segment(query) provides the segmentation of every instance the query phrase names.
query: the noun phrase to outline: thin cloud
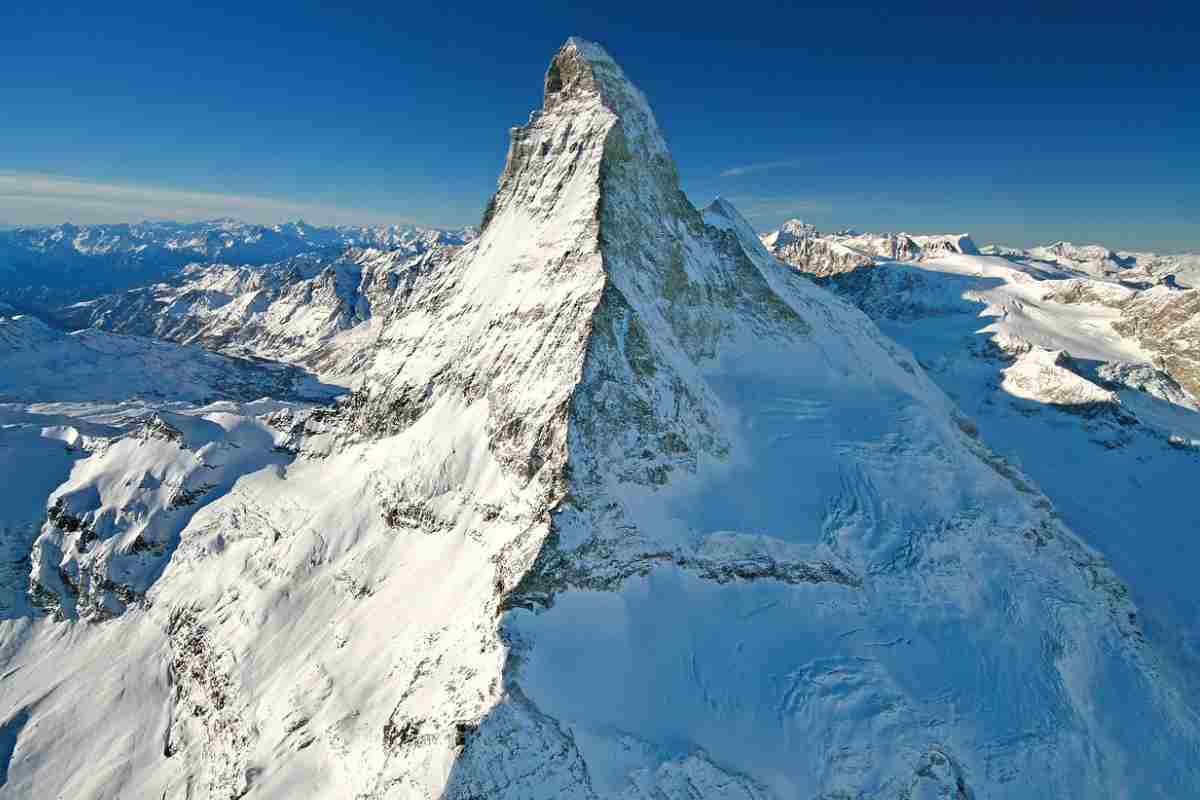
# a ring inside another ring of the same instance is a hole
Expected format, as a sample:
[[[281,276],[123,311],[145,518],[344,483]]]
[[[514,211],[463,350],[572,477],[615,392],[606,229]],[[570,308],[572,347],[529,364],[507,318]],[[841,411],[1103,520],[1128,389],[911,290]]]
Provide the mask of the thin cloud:
[[[812,162],[801,159],[794,159],[759,163],[731,167],[720,172],[719,176],[725,178],[742,176],[767,171],[782,169],[789,169],[801,167]]]
[[[809,214],[829,214],[833,209],[828,202],[810,198],[791,197],[731,196],[726,198],[743,216],[753,223],[774,224],[781,219]]]
[[[189,191],[91,181],[84,179],[30,173],[0,172],[0,223],[33,225],[69,221],[88,224],[136,221],[144,219],[192,220],[231,217],[254,223],[272,223],[300,217],[318,224],[378,224],[405,223],[411,221],[379,211],[348,208],[259,196]]]

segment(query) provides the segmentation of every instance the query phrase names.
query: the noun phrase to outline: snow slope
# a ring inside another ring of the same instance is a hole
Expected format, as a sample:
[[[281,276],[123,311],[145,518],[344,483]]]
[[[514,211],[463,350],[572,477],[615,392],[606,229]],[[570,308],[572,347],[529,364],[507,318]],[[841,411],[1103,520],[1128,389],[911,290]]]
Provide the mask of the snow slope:
[[[1200,470],[1200,430],[1193,353],[1200,338],[1193,332],[1196,291],[1160,286],[1142,289],[1108,278],[1096,278],[1024,261],[992,256],[950,255],[914,263],[887,262],[817,279],[873,316],[888,335],[911,350],[931,377],[954,399],[991,448],[1035,478],[1064,519],[1105,555],[1129,584],[1145,628],[1167,657],[1165,665],[1193,695],[1200,690],[1200,599],[1193,590],[1189,563],[1199,555],[1192,532],[1200,526],[1200,510],[1186,500]]]
[[[162,411],[64,465],[71,473],[52,493],[30,565],[36,607],[0,621],[2,796],[472,798],[1184,797],[1200,782],[1200,719],[1160,640],[1146,634],[1126,583],[1066,523],[1025,472],[996,455],[926,372],[864,314],[773,258],[727,202],[698,212],[679,189],[676,170],[645,98],[599,46],[572,38],[551,61],[542,108],[517,129],[478,240],[412,274],[381,324],[361,386],[337,407],[236,404]]]

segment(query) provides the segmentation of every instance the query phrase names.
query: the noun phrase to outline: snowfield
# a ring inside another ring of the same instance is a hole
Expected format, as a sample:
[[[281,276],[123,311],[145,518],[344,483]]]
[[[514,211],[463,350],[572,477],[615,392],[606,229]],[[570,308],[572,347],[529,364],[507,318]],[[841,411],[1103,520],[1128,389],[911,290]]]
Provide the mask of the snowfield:
[[[1200,343],[1187,310],[1200,296],[1200,291],[1160,285],[1146,287],[1132,270],[1096,277],[1082,270],[1029,260],[1021,250],[1007,256],[934,253],[901,262],[873,257],[845,271],[832,273],[822,264],[808,264],[792,250],[778,255],[868,312],[888,335],[911,351],[932,378],[966,414],[992,449],[1035,479],[1063,518],[1097,547],[1129,583],[1144,625],[1167,657],[1165,665],[1193,696],[1200,688],[1200,596],[1191,588],[1190,559],[1200,556],[1193,531],[1200,529],[1200,510],[1185,500],[1200,468],[1200,419],[1194,372],[1186,356]],[[778,237],[764,234],[768,246]]]
[[[422,245],[419,253],[356,249],[259,266],[205,266],[170,282],[74,307],[84,331],[68,334],[8,309],[0,317],[0,463],[8,476],[0,505],[0,797],[654,799],[1191,797],[1200,787],[1200,595],[1190,579],[1200,513],[1188,497],[1200,464],[1187,290],[1052,265],[1024,254],[982,255],[967,236],[823,235],[798,223],[761,239],[727,201],[692,207],[646,99],[600,46],[571,38],[550,62],[542,107],[513,132],[505,165],[477,236]]]

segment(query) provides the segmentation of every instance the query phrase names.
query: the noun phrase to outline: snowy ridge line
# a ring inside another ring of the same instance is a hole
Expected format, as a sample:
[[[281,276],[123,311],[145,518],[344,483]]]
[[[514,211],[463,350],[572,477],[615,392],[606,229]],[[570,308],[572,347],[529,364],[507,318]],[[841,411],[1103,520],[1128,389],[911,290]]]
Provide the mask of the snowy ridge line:
[[[0,246],[10,258],[42,256],[48,259],[76,257],[123,259],[118,265],[145,262],[172,254],[187,261],[261,264],[304,253],[362,247],[409,251],[424,249],[437,242],[463,244],[476,234],[473,228],[449,230],[408,225],[374,226],[315,226],[299,221],[268,226],[224,219],[192,223],[164,221],[123,224],[28,226],[0,231]]]

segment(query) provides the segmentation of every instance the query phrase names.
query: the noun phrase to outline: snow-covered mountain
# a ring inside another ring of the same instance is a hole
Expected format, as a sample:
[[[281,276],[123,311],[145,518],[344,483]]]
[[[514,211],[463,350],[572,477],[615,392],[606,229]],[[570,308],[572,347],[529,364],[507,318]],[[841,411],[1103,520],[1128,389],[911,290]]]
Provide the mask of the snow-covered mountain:
[[[194,347],[88,329],[69,335],[0,304],[0,469],[6,477],[0,496],[0,547],[6,567],[0,571],[0,615],[10,617],[35,613],[48,580],[29,573],[31,554],[39,526],[31,523],[46,515],[46,497],[68,478],[73,463],[94,454],[86,469],[107,460],[111,480],[142,480],[141,489],[152,484],[177,505],[211,484],[222,470],[200,457],[186,461],[185,473],[192,473],[192,488],[181,478],[156,479],[135,474],[137,465],[146,463],[139,450],[148,438],[167,439],[172,428],[165,420],[180,419],[175,410],[245,408],[262,415],[288,408],[309,409],[343,392],[339,387],[320,384],[304,371],[278,363],[222,356]],[[114,586],[105,602],[129,602],[138,594],[138,579]],[[135,555],[152,548],[161,552],[167,542],[143,537],[134,549]],[[147,516],[136,500],[127,499],[119,510],[120,515]],[[58,564],[41,564],[59,580],[73,580],[78,587],[78,573],[58,572]],[[82,533],[81,554],[96,537],[90,530]],[[60,525],[72,526],[60,512],[50,511]],[[114,559],[115,540],[109,543],[104,558]],[[97,605],[97,613],[107,613],[105,605]]]
[[[1158,286],[1144,291],[1137,292],[1120,306],[1121,318],[1113,327],[1120,333],[1134,339],[1153,355],[1154,362],[1170,374],[1195,397],[1200,397],[1200,289],[1178,291],[1166,286]]]
[[[51,316],[66,329],[92,328],[197,344],[233,355],[248,355],[304,365],[348,386],[368,363],[383,321],[417,275],[439,262],[453,257],[459,247],[443,237],[395,249],[350,249],[333,256],[307,255],[261,266],[236,266],[224,264],[192,264],[169,281],[109,295],[54,310]]]
[[[976,247],[968,234],[932,236],[901,233],[869,234],[850,231],[822,234],[811,224],[795,219],[786,221],[779,229],[761,235],[761,241],[775,257],[804,268],[806,272],[820,276],[827,276],[874,264],[884,260],[919,261],[947,253],[978,253]]]
[[[991,446],[987,426],[978,424],[864,313],[774,257],[728,202],[690,206],[647,100],[599,46],[572,38],[551,60],[541,109],[513,131],[508,156],[478,239],[414,267],[345,262],[285,286],[311,288],[315,331],[330,330],[328,309],[387,300],[354,393],[333,407],[300,398],[175,404],[128,416],[101,403],[5,404],[0,456],[24,471],[5,513],[9,610],[0,621],[0,796],[474,798],[1183,797],[1200,784],[1200,721],[1194,688],[1196,594],[1186,573],[1194,513],[1161,503],[1131,556],[1116,546],[1101,514],[1078,515]],[[950,252],[905,268],[975,259],[963,239],[892,238],[877,247]],[[1157,441],[1181,481],[1196,470],[1192,452]],[[1108,390],[1152,399],[1158,421],[1195,412],[1137,389]],[[1084,393],[1028,402],[1114,405],[1108,395]],[[365,274],[399,276],[395,288],[372,298]],[[1039,370],[1014,373],[1011,385],[1038,392]],[[211,271],[241,288],[256,279],[235,269]],[[1056,355],[1038,370],[1072,369]],[[1158,455],[1139,433],[1138,457]]]
[[[0,299],[45,308],[57,301],[71,301],[167,277],[184,265],[195,262],[258,265],[275,262],[303,254],[335,255],[349,247],[385,249],[414,255],[432,247],[463,243],[475,235],[474,229],[443,230],[410,226],[313,226],[300,221],[268,226],[225,219],[194,223],[164,222],[84,226],[24,227],[0,231]]]
[[[945,254],[978,254],[1002,257],[1038,269],[1058,267],[1083,276],[1115,279],[1135,285],[1165,284],[1187,288],[1200,287],[1200,254],[1165,254],[1117,251],[1098,245],[1077,245],[1064,241],[1027,249],[990,244],[977,248],[968,234],[938,235],[911,235],[904,233],[861,233],[851,230],[822,233],[813,225],[797,219],[791,219],[760,237],[766,247],[776,256],[821,277],[883,261],[920,261]]]
[[[1181,403],[1192,408],[1200,394],[1200,289],[1186,289],[1174,276],[1186,267],[1188,256],[1119,255],[1097,245],[1079,248],[1063,242],[1029,251],[989,246],[977,251],[966,236],[908,237],[903,234],[821,234],[812,226],[794,219],[759,238],[775,256],[843,294],[877,319],[898,319],[975,312],[1001,317],[990,329],[1004,349],[1037,347],[1068,352],[1113,363],[1128,362],[1154,367],[1191,396]],[[911,243],[903,247],[891,246],[896,240]]]

